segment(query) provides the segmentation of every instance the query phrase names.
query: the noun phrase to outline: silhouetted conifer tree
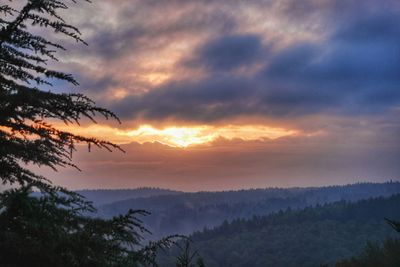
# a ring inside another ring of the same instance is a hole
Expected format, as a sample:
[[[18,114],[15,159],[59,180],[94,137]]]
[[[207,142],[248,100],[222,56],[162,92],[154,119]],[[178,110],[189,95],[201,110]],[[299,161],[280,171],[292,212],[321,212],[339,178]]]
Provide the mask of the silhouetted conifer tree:
[[[178,247],[180,251],[180,253],[177,257],[176,262],[176,267],[204,267],[205,265],[202,258],[200,257],[199,256],[197,251],[192,251],[191,246],[191,241],[190,239],[186,239],[184,243],[181,245],[177,244]],[[196,260],[196,263],[193,262]]]
[[[47,166],[54,169],[65,166],[78,167],[71,163],[71,158],[77,143],[84,143],[111,150],[120,148],[116,145],[107,141],[77,135],[70,132],[61,130],[50,123],[59,120],[67,124],[78,123],[83,117],[94,121],[94,117],[99,114],[107,118],[118,119],[114,113],[98,106],[86,96],[78,93],[74,94],[58,93],[43,90],[44,85],[52,86],[53,81],[62,81],[75,85],[79,85],[72,75],[50,68],[49,62],[57,60],[56,52],[65,49],[62,44],[50,40],[51,32],[85,44],[78,29],[64,20],[60,13],[68,9],[69,3],[78,1],[56,0],[13,0],[0,2],[0,180],[0,184],[14,188],[0,193],[0,266],[119,266],[154,265],[156,248],[171,245],[171,237],[145,246],[141,245],[142,235],[146,230],[136,215],[146,215],[146,211],[129,211],[126,215],[107,220],[86,217],[82,215],[95,209],[78,194],[54,185],[47,179],[29,170],[25,165]],[[39,196],[32,196],[32,190],[40,191]],[[44,30],[32,31],[36,26]]]
[[[386,222],[395,230],[400,233],[400,222],[398,221],[393,220],[386,218],[385,217]]]

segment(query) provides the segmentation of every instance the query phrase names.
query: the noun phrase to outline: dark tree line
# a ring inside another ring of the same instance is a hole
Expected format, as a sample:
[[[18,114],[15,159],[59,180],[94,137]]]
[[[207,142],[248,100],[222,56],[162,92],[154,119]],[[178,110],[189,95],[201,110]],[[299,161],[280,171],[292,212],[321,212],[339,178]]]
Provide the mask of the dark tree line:
[[[83,216],[94,210],[93,206],[81,196],[64,188],[54,185],[46,178],[31,171],[26,165],[46,166],[55,169],[66,166],[77,168],[72,162],[72,156],[78,143],[85,143],[89,146],[95,146],[109,150],[120,149],[117,145],[107,141],[78,135],[58,129],[51,123],[59,121],[69,124],[77,124],[85,118],[95,122],[95,117],[99,115],[105,118],[119,121],[116,115],[109,110],[99,107],[90,99],[82,94],[57,93],[43,89],[56,81],[60,81],[75,86],[79,84],[71,74],[51,68],[51,62],[57,61],[57,52],[66,49],[61,42],[51,41],[60,36],[85,45],[78,28],[70,24],[60,14],[69,8],[69,4],[83,4],[90,1],[46,0],[38,0],[14,1],[0,1],[0,181],[2,185],[12,189],[0,191],[0,266],[122,266],[155,265],[155,256],[158,248],[169,247],[173,241],[173,237],[145,245],[142,244],[142,234],[147,232],[138,217],[148,214],[144,211],[136,211],[130,210],[124,215],[105,220]],[[32,196],[32,191],[40,191],[39,195]],[[39,27],[40,31],[33,31]]]
[[[394,195],[388,198],[378,198],[363,200],[353,203],[344,201],[297,210],[289,209],[265,216],[255,216],[249,219],[237,219],[230,222],[225,222],[217,227],[194,233],[191,237],[197,250],[208,266],[273,266],[280,267],[319,266],[324,263],[332,266],[341,259],[348,259],[361,254],[367,241],[379,244],[387,238],[398,238],[398,234],[390,228],[384,218],[389,217],[395,220],[400,220],[400,195]],[[388,242],[393,245],[387,246],[392,256],[398,255],[396,260],[399,260],[400,252],[397,246],[398,241]],[[174,266],[174,259],[168,256],[163,260],[168,266]],[[374,265],[392,267],[400,265]],[[381,255],[386,255],[383,249]],[[363,265],[353,265],[358,267]]]
[[[335,267],[374,267],[378,266],[383,267],[396,267],[400,266],[400,239],[388,238],[381,244],[374,242],[368,242],[364,249],[360,255],[353,257],[349,259],[342,260],[336,263]],[[400,222],[388,219],[386,219],[387,223],[396,231],[400,234]]]

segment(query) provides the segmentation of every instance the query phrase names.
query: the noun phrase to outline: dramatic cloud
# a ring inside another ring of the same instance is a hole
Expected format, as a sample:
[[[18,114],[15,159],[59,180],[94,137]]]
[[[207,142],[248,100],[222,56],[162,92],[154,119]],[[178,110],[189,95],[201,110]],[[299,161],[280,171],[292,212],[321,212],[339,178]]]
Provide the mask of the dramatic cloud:
[[[397,88],[400,84],[400,36],[394,27],[400,23],[399,16],[381,14],[350,21],[346,28],[339,28],[323,41],[315,43],[296,43],[277,51],[267,53],[269,47],[275,44],[267,44],[261,47],[260,38],[253,35],[232,35],[211,41],[198,49],[194,58],[186,67],[207,67],[206,74],[198,80],[188,79],[177,82],[172,81],[141,95],[128,96],[111,106],[127,118],[143,117],[149,119],[160,119],[173,117],[186,120],[212,121],[239,115],[282,116],[293,115],[297,116],[313,114],[322,112],[333,113],[361,114],[394,108],[400,104],[400,92]],[[234,72],[238,68],[252,67],[254,62],[264,60],[262,69],[250,75]]]
[[[71,45],[62,58],[67,64],[60,66],[77,76],[81,84],[80,90],[118,114],[124,122],[120,127],[102,122],[98,127],[90,128],[93,135],[108,137],[121,143],[134,142],[128,147],[138,149],[150,166],[137,162],[128,154],[120,178],[130,185],[145,185],[144,178],[149,177],[159,182],[162,176],[169,177],[165,185],[189,183],[181,188],[193,188],[195,178],[208,177],[211,186],[213,177],[218,177],[220,186],[227,177],[236,177],[237,185],[287,185],[271,178],[282,179],[288,183],[301,185],[321,179],[321,183],[345,182],[357,179],[380,179],[399,178],[400,172],[395,160],[399,156],[400,63],[400,2],[393,0],[384,1],[288,0],[177,0],[165,1],[107,0],[83,5],[70,16],[82,30],[90,46],[76,49]],[[98,163],[88,163],[89,176],[112,176],[97,171]],[[283,133],[280,138],[269,141],[270,129],[280,129]],[[108,161],[111,169],[121,163],[120,157],[113,154]],[[220,147],[239,147],[235,151]],[[168,157],[159,159],[157,151]],[[186,147],[184,151],[170,146]],[[194,177],[186,183],[183,177]],[[77,130],[87,134],[88,128]],[[293,182],[297,178],[307,182]],[[156,143],[138,145],[147,141]],[[156,142],[170,145],[165,147]],[[250,180],[240,180],[239,176]]]
[[[193,60],[188,62],[188,66],[193,67],[199,67],[204,66],[210,70],[208,71],[230,71],[237,68],[249,65],[260,59],[264,53],[259,36],[253,35],[234,35],[230,36],[224,36],[221,38],[213,40],[200,48]]]

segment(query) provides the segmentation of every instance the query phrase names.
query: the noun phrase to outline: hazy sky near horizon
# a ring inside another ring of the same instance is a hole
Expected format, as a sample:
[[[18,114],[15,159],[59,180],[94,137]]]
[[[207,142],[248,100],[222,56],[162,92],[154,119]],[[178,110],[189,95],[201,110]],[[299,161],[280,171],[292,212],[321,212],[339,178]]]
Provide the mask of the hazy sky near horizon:
[[[89,123],[71,129],[75,132],[107,139],[122,145],[127,153],[100,151],[87,152],[87,148],[80,148],[73,161],[82,168],[82,173],[72,169],[60,169],[57,174],[45,169],[39,170],[57,183],[73,188],[116,188],[146,186],[158,186],[190,191],[276,186],[295,186],[337,184],[365,181],[400,180],[400,1],[274,0],[144,0],[104,0],[73,5],[65,17],[79,27],[89,46],[67,43],[68,51],[61,53],[58,68],[74,74],[80,83],[78,87],[58,83],[54,90],[68,92],[81,92],[94,99],[97,103],[114,111],[122,119],[122,124],[100,120],[96,126]]]

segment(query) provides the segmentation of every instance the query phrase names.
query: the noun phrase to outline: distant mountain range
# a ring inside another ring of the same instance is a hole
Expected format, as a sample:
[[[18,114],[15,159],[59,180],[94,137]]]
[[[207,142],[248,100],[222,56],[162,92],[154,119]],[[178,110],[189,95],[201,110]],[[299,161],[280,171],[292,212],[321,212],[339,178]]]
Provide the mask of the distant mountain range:
[[[182,193],[182,192],[166,189],[155,188],[147,187],[141,187],[143,188],[129,189],[108,189],[86,190],[81,190],[75,191],[80,194],[89,200],[92,201],[95,206],[98,206],[114,202],[123,200],[139,198],[156,196],[163,195],[172,195]]]
[[[144,223],[153,233],[152,239],[171,234],[190,234],[196,231],[217,226],[226,221],[230,221],[240,218],[250,218],[254,216],[266,215],[286,209],[298,210],[307,207],[329,203],[342,200],[353,201],[374,197],[387,196],[400,193],[400,182],[389,182],[387,183],[363,183],[340,186],[297,188],[273,188],[215,192],[207,192],[187,193],[161,189],[145,188],[129,190],[86,190],[78,192],[94,202],[98,209],[97,216],[108,218],[125,212],[129,209],[144,209],[150,211],[151,215],[143,218]]]

